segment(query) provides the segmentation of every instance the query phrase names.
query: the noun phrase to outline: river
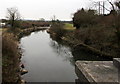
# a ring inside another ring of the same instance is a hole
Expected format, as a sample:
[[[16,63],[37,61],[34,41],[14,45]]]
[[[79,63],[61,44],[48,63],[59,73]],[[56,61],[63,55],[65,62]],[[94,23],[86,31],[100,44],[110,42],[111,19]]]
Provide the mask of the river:
[[[103,57],[93,54],[87,53],[84,51],[78,49],[73,50],[72,51],[70,47],[63,45],[63,43],[58,42],[54,40],[53,41],[49,34],[45,31],[47,30],[42,30],[40,31],[34,32],[29,35],[30,36],[26,36],[22,38],[21,37],[20,43],[22,50],[23,53],[21,54],[23,55],[21,59],[22,63],[25,65],[25,69],[29,72],[21,77],[28,82],[48,82],[46,83],[55,82],[69,82],[74,83],[79,80],[76,79],[78,79],[77,75],[81,75],[76,72],[75,63],[75,61],[79,60],[96,61],[108,61],[112,60],[105,57]],[[80,79],[82,79],[81,77]]]
[[[22,62],[25,66],[25,69],[28,70],[28,73],[22,76],[24,80],[26,80],[28,82],[75,82],[75,78],[76,80],[77,78],[75,71],[74,60],[71,51],[69,47],[58,44],[57,42],[51,39],[49,34],[45,31],[34,32],[32,33],[28,36],[21,38],[20,43],[21,43],[21,47],[23,50]]]

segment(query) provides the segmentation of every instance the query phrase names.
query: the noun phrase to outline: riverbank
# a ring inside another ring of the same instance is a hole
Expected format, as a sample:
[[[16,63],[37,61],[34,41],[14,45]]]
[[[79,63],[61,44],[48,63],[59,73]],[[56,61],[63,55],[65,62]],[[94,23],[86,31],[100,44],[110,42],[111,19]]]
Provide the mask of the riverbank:
[[[74,43],[74,42],[70,40],[65,37],[62,37],[61,39],[66,42],[71,46],[73,50],[83,50],[89,53],[95,54],[101,56],[101,57],[105,57],[106,56],[108,58],[113,59],[111,58],[116,57],[108,53],[106,53],[95,48],[90,46],[83,43]]]
[[[2,81],[2,30],[0,28],[0,84]]]
[[[20,54],[18,43],[17,38],[15,38],[13,33],[10,33],[6,32],[2,34],[2,83],[6,83],[7,81],[7,83],[14,82],[12,83],[16,82],[17,84],[18,80],[20,80],[20,66],[19,68],[20,59],[19,59],[21,55]]]
[[[75,66],[75,71],[78,77],[77,82],[92,84],[95,83],[95,84],[104,83],[109,83],[114,84],[112,83],[118,84],[119,80],[119,72],[118,70],[119,62],[117,62],[113,61],[115,57],[119,58],[119,54],[116,53],[120,53],[117,50],[119,49],[116,43],[115,32],[111,30],[114,30],[113,28],[109,28],[110,30],[108,30],[104,29],[104,31],[110,31],[108,32],[104,32],[106,34],[103,34],[108,36],[102,38],[100,36],[98,39],[97,37],[95,41],[94,39],[93,42],[92,46],[88,38],[87,40],[88,41],[82,40],[85,39],[84,34],[85,36],[87,35],[89,39],[93,37],[86,34],[88,34],[88,32],[86,32],[88,28],[84,28],[86,29],[82,29],[70,31],[68,30],[64,35],[63,33],[62,37],[59,37],[61,41],[65,43],[65,45],[67,45],[71,47],[73,56],[76,62],[75,61],[76,68]],[[52,29],[48,30],[48,33],[50,33],[52,38],[57,41],[56,38],[57,33],[56,30],[53,29],[51,30]],[[77,57],[81,57],[77,59],[76,60],[76,55],[75,57],[74,52],[80,52],[82,51],[88,53],[92,53],[92,56],[87,55],[86,57],[83,53],[83,56],[81,56],[81,54],[78,54]],[[99,43],[100,45],[97,43],[94,43],[97,39],[98,41],[99,39],[100,38],[104,40],[99,42],[103,42],[104,43]],[[95,59],[97,56],[97,59],[99,55],[100,59],[102,58],[102,60],[98,60]],[[107,46],[103,46],[102,44],[105,44],[105,41]],[[82,35],[84,37],[78,36],[82,34]],[[114,52],[114,51],[116,48],[116,52]],[[104,28],[99,28],[102,29],[103,32],[103,29]],[[115,66],[116,63],[117,69]],[[98,30],[100,29],[96,29],[94,30]],[[93,31],[93,35],[95,35],[94,33]],[[63,31],[58,31],[60,32],[62,32]],[[65,27],[62,28],[65,29]],[[99,30],[98,34],[100,32]],[[107,38],[110,37],[112,38]],[[112,40],[113,42],[110,41]],[[84,58],[83,60],[82,57]],[[53,28],[55,28],[54,26]],[[96,35],[98,35],[97,33]],[[110,51],[111,49],[111,53]],[[56,28],[57,30],[57,27]],[[114,44],[111,44],[112,43]],[[99,48],[100,47],[102,48]],[[87,58],[89,59],[86,59]],[[107,59],[109,60],[106,60]]]
[[[69,47],[62,45],[57,42],[51,38],[49,33],[46,32],[46,30],[43,31],[33,32],[31,35],[24,37],[20,40],[20,45],[21,43],[22,47],[24,50],[22,58],[22,61],[25,65],[25,69],[28,70],[28,73],[22,76],[27,82],[27,83],[32,82],[43,82],[48,83],[53,82],[51,83],[58,82],[67,82],[67,83],[71,82],[75,82],[75,80],[77,77],[74,70],[75,68],[74,63],[74,59],[71,53],[71,51]],[[58,73],[57,75],[54,73]]]
[[[66,26],[59,28],[58,29],[58,25],[56,25],[52,24],[54,25],[48,30],[48,33],[50,33],[52,37],[56,39],[56,38],[60,38],[63,41],[68,45],[69,44],[73,50],[81,50],[81,49],[89,53],[95,54],[100,56],[102,57],[106,57],[111,59],[117,57],[119,57],[119,49],[116,42],[115,34],[114,30],[115,31],[113,28],[109,28],[109,29],[102,27],[104,28],[100,27],[102,28],[99,27],[98,29],[93,27],[90,28],[92,29],[88,28],[74,29],[71,31],[71,29],[66,28]],[[58,35],[58,32],[61,32],[64,34],[60,35],[62,36]],[[100,34],[98,38],[97,34],[98,35],[101,30],[101,36]],[[105,31],[107,32],[103,32],[103,30]],[[56,30],[55,27],[55,25],[56,26]],[[61,24],[64,25],[66,24]],[[62,32],[66,32],[64,33]],[[56,31],[57,30],[57,33]],[[105,34],[102,34],[103,33]],[[106,36],[103,36],[104,35]]]
[[[43,28],[37,27],[39,28],[35,28],[21,29],[17,29],[13,32],[10,32],[12,31],[8,29],[2,33],[2,77],[3,75],[2,80],[3,84],[4,83],[8,82],[6,83],[11,83],[11,82],[19,84],[21,84],[23,81],[21,77],[21,73],[23,76],[24,71],[25,73],[29,72],[23,69],[24,67],[22,66],[24,66],[21,62],[21,48],[19,46],[19,39],[23,37],[24,36],[28,35],[32,32],[41,30],[45,30],[47,28]]]
[[[17,35],[17,36],[19,39],[30,34],[32,33],[30,32],[33,32],[41,30],[45,30],[50,27],[36,27],[34,28],[30,28],[21,30]]]

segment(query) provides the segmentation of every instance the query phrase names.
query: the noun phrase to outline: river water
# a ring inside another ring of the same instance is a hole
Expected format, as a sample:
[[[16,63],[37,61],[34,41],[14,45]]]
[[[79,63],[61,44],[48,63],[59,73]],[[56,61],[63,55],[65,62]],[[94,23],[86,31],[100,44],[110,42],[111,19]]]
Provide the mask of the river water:
[[[49,34],[45,31],[43,31],[35,32],[31,33],[31,35],[21,38],[20,43],[21,41],[21,46],[23,50],[23,54],[22,59],[21,59],[24,65],[25,65],[25,69],[28,70],[28,73],[22,76],[24,80],[26,80],[28,82],[75,82],[75,78],[76,80],[77,78],[75,71],[74,60],[71,51],[69,47],[58,44],[57,42],[51,39]]]

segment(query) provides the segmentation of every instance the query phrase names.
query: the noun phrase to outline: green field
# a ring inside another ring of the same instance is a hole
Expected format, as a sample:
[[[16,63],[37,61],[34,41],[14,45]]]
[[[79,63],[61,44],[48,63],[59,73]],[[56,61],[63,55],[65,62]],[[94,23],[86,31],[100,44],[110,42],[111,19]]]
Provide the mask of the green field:
[[[75,30],[77,28],[73,27],[73,24],[67,23],[66,22],[64,28],[67,30]]]

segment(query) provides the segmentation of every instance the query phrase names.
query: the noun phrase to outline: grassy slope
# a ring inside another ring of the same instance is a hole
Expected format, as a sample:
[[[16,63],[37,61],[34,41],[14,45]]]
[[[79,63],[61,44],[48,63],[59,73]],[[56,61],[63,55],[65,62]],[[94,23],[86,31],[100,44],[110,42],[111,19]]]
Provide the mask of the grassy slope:
[[[109,41],[106,41],[106,40],[111,40],[107,38],[110,37],[111,35],[114,36],[114,35],[112,35],[113,34],[113,32],[109,32],[112,31],[109,27],[109,31],[108,30],[107,28],[99,28],[98,30],[97,28],[91,28],[91,30],[92,32],[91,32],[91,35],[89,35],[91,39],[92,38],[91,40],[95,41],[98,40],[98,41],[100,40],[100,42],[101,42],[101,40],[105,40],[105,41],[103,41],[103,43],[106,43],[106,42],[109,43]],[[98,53],[98,54],[101,54],[106,56],[109,56],[112,57],[113,55],[109,55],[110,54],[110,52],[106,52],[106,51],[100,51],[99,48],[96,47],[99,47],[99,45],[98,44],[94,44],[92,47],[90,44],[89,46],[84,46],[89,49],[89,50]],[[83,41],[82,40],[80,41],[80,38],[85,38],[82,36],[82,37],[78,36],[79,37],[79,39],[75,37],[74,36],[75,33],[68,33],[67,36],[63,37],[69,39],[69,41],[72,41],[72,38],[75,38],[73,42],[73,44],[79,44],[81,42],[83,43]],[[70,24],[70,23],[65,23],[65,25],[64,25],[64,29],[66,29],[67,31],[73,31],[74,32],[75,29],[75,27],[73,27],[73,24]],[[86,36],[86,34],[89,34],[87,32],[85,32],[86,31],[86,28],[83,28],[83,30],[85,30],[85,31],[80,31],[79,34]],[[100,35],[99,35],[99,32],[98,32],[99,30],[101,31],[104,30],[104,31],[107,30],[106,32],[108,32],[108,33],[103,32],[103,34],[101,32]],[[100,39],[97,39],[97,36],[98,36],[98,38],[101,36],[102,37],[101,40]],[[75,39],[77,40],[79,40],[78,42],[77,41],[75,41]],[[87,29],[89,29],[88,27]],[[98,34],[96,35],[96,33]],[[69,37],[69,35],[71,36]],[[95,31],[97,31],[95,32]],[[109,34],[109,33],[111,33]],[[112,37],[111,38],[112,39]],[[93,39],[93,38],[95,38]],[[72,34],[73,34],[73,35]],[[102,34],[102,35],[101,34]],[[72,36],[71,35],[72,35]],[[99,36],[98,35],[99,35]],[[105,36],[104,35],[105,35]],[[104,36],[104,37],[103,37]],[[105,38],[104,37],[105,37]],[[106,39],[106,40],[105,40]],[[77,43],[76,43],[77,42]],[[102,43],[101,43],[102,44]],[[94,47],[93,47],[94,46]]]
[[[20,53],[19,53],[17,41],[14,39],[16,39],[12,33],[4,32],[2,36],[2,51],[3,49],[2,54],[2,71],[3,69],[2,76],[3,76],[2,79],[3,82],[15,82],[19,79],[18,74],[19,76],[19,70],[18,72],[19,68],[19,59],[18,58],[20,57]]]
[[[75,30],[75,27],[73,27],[73,24],[67,23],[65,23],[64,28],[69,31],[71,31]]]

